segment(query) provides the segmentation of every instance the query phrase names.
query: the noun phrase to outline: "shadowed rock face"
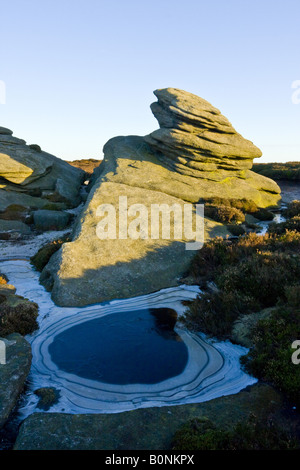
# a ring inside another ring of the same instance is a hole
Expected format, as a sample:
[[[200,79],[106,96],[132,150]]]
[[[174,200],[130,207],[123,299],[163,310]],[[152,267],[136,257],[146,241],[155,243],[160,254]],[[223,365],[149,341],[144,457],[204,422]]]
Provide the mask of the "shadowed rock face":
[[[167,287],[178,285],[180,278],[187,269],[194,252],[185,250],[185,240],[154,240],[150,238],[99,240],[96,234],[96,226],[100,219],[96,209],[102,204],[111,204],[118,209],[119,196],[127,196],[128,205],[143,204],[149,212],[153,204],[183,205],[187,203],[199,203],[212,198],[243,199],[253,202],[259,207],[277,206],[280,199],[280,189],[274,181],[250,171],[253,159],[261,155],[260,150],[236,132],[228,120],[219,111],[203,99],[184,91],[170,88],[154,92],[159,101],[150,106],[162,128],[144,137],[135,136],[115,137],[104,145],[104,160],[92,175],[90,195],[74,229],[73,242],[63,244],[62,249],[55,253],[41,274],[41,280],[52,292],[53,301],[61,305],[68,306],[85,305],[118,298],[126,298],[149,293]],[[205,218],[205,240],[217,236],[230,235],[226,226]],[[117,227],[119,222],[117,209]]]

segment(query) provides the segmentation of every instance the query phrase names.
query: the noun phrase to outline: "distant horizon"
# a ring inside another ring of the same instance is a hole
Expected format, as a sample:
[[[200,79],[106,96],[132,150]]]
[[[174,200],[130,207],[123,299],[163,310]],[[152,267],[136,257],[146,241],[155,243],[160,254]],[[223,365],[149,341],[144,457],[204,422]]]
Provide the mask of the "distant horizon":
[[[110,139],[120,135],[147,135],[159,127],[150,109],[150,104],[156,99],[152,92],[158,88],[175,87],[202,97],[221,111],[244,138],[253,142],[264,155],[254,163],[300,161],[300,68],[299,64],[300,0],[231,0],[209,3],[202,0],[187,0],[183,3],[178,0],[128,0],[124,2],[120,0],[43,0],[12,0],[1,5],[0,98],[0,126],[10,128],[16,137],[22,138],[29,144],[38,144],[45,151],[67,161],[88,158],[103,159],[103,145]]]
[[[296,160],[278,161],[270,161],[266,162],[261,160],[262,157],[253,160],[253,164],[259,163],[272,164],[276,163],[280,164],[293,163],[300,163],[300,161]],[[73,160],[63,160],[69,162],[84,160],[97,160],[101,161],[105,158],[81,157],[83,158],[77,158]]]
[[[9,129],[13,131],[13,135],[18,138],[25,140],[27,145],[35,144],[39,145],[44,152],[51,154],[65,161],[88,160],[92,159],[101,161],[104,159],[104,155],[103,151],[101,151],[101,155],[97,156],[78,156],[73,158],[70,156],[69,158],[65,158],[59,155],[55,154],[51,152],[40,143],[42,142],[29,142],[25,139],[27,138],[23,136],[16,135],[13,129]],[[269,159],[265,160],[264,157],[264,153],[262,156],[253,160],[253,164],[258,163],[278,163],[299,162],[300,164],[300,154],[298,158],[299,159],[292,160],[288,159],[284,160],[271,160]],[[116,134],[115,136],[114,136],[110,138],[118,137]],[[5,126],[0,126],[3,127],[7,127]],[[130,134],[133,135],[137,135],[135,134]]]
[[[69,158],[64,158],[63,156],[53,153],[43,146],[41,142],[36,141],[32,142],[27,141],[25,136],[20,135],[16,135],[13,129],[9,129],[13,132],[13,136],[25,140],[27,145],[37,144],[41,147],[42,151],[53,155],[65,161],[88,160],[92,159],[102,161],[104,157],[103,149],[101,149],[101,155],[95,156],[78,156],[73,158],[70,155]],[[300,162],[300,153],[298,159],[293,160],[289,159],[283,160],[270,160],[269,158],[265,161],[264,152],[261,157],[255,158],[254,157],[253,164],[258,163],[279,163]],[[114,135],[103,144],[103,148],[107,142],[112,138],[119,137],[118,135]],[[158,122],[156,127],[151,130],[153,131],[159,127]],[[136,134],[127,134],[130,135],[138,135]],[[1,127],[7,127],[2,125]]]

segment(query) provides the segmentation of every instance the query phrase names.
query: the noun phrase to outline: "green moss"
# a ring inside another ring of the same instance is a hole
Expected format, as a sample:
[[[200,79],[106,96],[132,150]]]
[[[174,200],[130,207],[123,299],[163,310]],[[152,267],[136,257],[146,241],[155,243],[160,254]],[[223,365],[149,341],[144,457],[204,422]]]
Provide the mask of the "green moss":
[[[38,408],[46,411],[48,410],[59,401],[60,393],[61,392],[53,387],[44,387],[46,388],[41,388],[34,391],[35,395],[39,396],[39,401],[37,405]]]
[[[20,296],[10,294],[6,296],[1,295],[0,304],[0,336],[4,337],[12,333],[18,333],[22,335],[30,334],[38,328],[37,318],[38,314],[38,305]]]
[[[53,254],[60,248],[63,243],[70,241],[69,235],[65,235],[65,236],[51,242],[44,246],[32,257],[30,261],[33,266],[39,271],[41,272],[48,262]]]
[[[172,446],[172,450],[178,450],[182,451],[189,450],[210,450],[225,449],[229,447],[230,443],[230,435],[229,431],[219,430],[217,428],[211,421],[206,418],[200,419],[193,419],[181,427],[175,434]]]
[[[194,419],[188,422],[179,429],[175,434],[173,441],[172,450],[188,451],[195,450],[276,450],[299,449],[299,441],[294,438],[270,421],[266,423],[258,420],[254,415],[251,415],[246,422],[238,422],[231,430],[226,430],[215,426],[213,422],[207,419]]]

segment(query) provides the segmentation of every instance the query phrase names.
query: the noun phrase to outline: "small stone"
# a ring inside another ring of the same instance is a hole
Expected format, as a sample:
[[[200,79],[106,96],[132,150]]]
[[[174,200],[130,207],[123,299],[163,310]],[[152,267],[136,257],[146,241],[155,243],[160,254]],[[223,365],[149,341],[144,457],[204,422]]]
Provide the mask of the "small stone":
[[[37,405],[37,408],[47,411],[54,405],[59,402],[60,395],[60,391],[53,387],[46,387],[35,390],[34,393],[39,397],[39,401]]]

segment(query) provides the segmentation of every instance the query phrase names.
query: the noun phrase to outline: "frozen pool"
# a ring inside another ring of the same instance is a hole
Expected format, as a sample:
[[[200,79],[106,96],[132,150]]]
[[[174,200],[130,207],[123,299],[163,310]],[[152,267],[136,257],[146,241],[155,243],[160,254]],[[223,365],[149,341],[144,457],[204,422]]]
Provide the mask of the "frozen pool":
[[[26,338],[31,344],[33,356],[27,391],[20,410],[24,417],[37,410],[37,398],[33,391],[41,387],[54,387],[60,391],[60,400],[48,411],[53,412],[84,413],[111,413],[145,407],[204,402],[217,397],[235,393],[257,381],[240,368],[239,358],[247,352],[246,348],[226,342],[210,340],[200,333],[187,331],[180,323],[180,317],[185,309],[183,301],[194,299],[200,291],[198,287],[184,285],[129,299],[124,299],[78,308],[59,307],[52,302],[50,294],[39,283],[39,273],[34,270],[27,260],[9,260],[1,262],[0,269],[17,289],[18,294],[39,304],[39,330]],[[179,319],[175,324],[176,313]]]

